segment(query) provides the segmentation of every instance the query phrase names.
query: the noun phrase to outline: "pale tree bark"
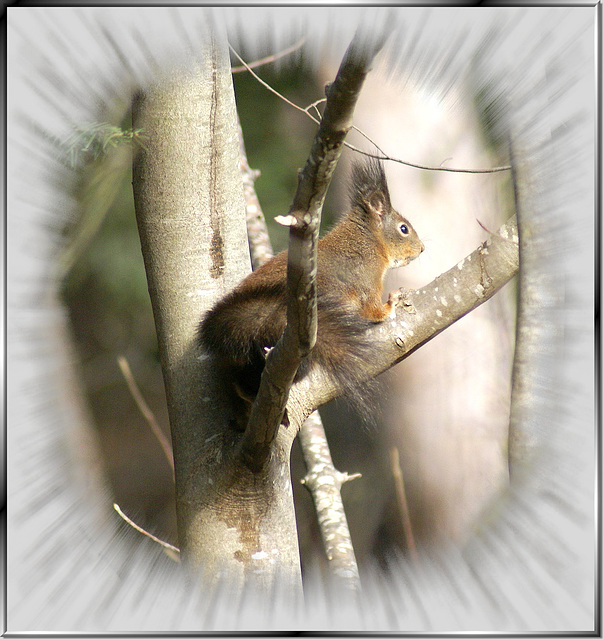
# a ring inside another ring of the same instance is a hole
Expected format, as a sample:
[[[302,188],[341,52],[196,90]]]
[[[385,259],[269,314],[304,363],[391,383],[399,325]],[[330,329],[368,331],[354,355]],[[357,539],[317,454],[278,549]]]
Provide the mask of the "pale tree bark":
[[[535,163],[530,163],[528,154],[517,138],[510,143],[510,153],[513,165],[514,195],[519,224],[520,254],[522,258],[522,268],[519,277],[518,314],[516,333],[516,347],[514,359],[508,452],[508,462],[511,482],[516,482],[529,468],[539,447],[543,448],[545,440],[539,426],[540,420],[550,412],[549,398],[542,393],[543,389],[556,388],[550,368],[550,360],[555,351],[554,345],[559,345],[562,337],[559,329],[552,321],[552,309],[560,306],[560,286],[557,280],[558,273],[543,268],[552,243],[545,226],[543,214],[537,207],[542,186],[536,178]]]
[[[208,580],[226,571],[234,589],[255,577],[267,590],[278,568],[281,586],[295,599],[301,588],[295,521],[289,481],[289,450],[294,433],[284,430],[279,433],[271,462],[257,475],[246,469],[235,456],[234,434],[228,422],[219,380],[214,380],[207,361],[200,359],[194,343],[195,332],[203,311],[249,273],[235,106],[226,44],[215,41],[193,70],[177,72],[174,79],[165,79],[141,96],[134,108],[134,125],[145,129],[147,142],[134,164],[135,201],[166,386],[176,471],[176,499],[179,542],[184,561],[203,568]]]
[[[360,590],[360,578],[355,554],[351,539],[341,494],[341,485],[357,476],[337,471],[333,464],[324,429],[319,413],[315,410],[302,425],[299,434],[307,472],[302,481],[312,494],[331,577],[333,587],[338,590],[342,598],[349,594],[358,594]]]
[[[272,592],[277,575],[282,596],[294,602],[300,594],[300,571],[289,469],[289,452],[297,429],[307,414],[299,402],[290,409],[291,429],[278,429],[297,364],[313,345],[316,328],[316,301],[310,296],[316,271],[316,245],[322,205],[344,138],[352,123],[352,111],[373,54],[351,46],[329,92],[325,114],[306,167],[301,175],[291,217],[290,260],[306,274],[302,280],[292,280],[286,337],[283,348],[277,346],[269,357],[261,388],[251,414],[250,423],[242,439],[231,428],[221,380],[213,379],[205,360],[200,366],[193,336],[203,310],[214,301],[213,293],[224,293],[246,273],[241,269],[242,255],[226,251],[232,246],[246,247],[237,222],[244,222],[241,177],[237,173],[236,115],[225,53],[214,44],[208,56],[193,73],[173,81],[162,82],[137,100],[134,110],[134,125],[143,129],[149,141],[135,163],[134,180],[137,215],[158,336],[171,422],[176,470],[177,513],[180,545],[184,560],[201,568],[206,580],[224,572],[236,592],[246,583]],[[303,307],[298,308],[301,289],[305,294]],[[221,278],[221,291],[211,284]],[[208,252],[209,265],[199,258]]]

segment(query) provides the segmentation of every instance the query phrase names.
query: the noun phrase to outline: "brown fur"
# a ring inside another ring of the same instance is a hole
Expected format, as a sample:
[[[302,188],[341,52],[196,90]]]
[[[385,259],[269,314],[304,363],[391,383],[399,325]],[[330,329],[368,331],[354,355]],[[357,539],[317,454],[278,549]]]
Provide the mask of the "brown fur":
[[[392,208],[383,167],[374,161],[353,167],[350,210],[333,230],[318,242],[317,293],[318,330],[315,347],[300,365],[296,378],[300,379],[315,365],[320,365],[341,384],[353,400],[362,384],[363,365],[371,355],[371,345],[365,338],[365,333],[370,324],[383,321],[391,314],[394,303],[391,296],[386,304],[382,303],[383,279],[389,267],[406,264],[419,255],[424,247],[409,222]],[[251,402],[257,392],[267,350],[276,344],[286,326],[286,286],[287,252],[282,252],[246,278],[208,312],[199,327],[199,343],[214,360],[229,383],[233,384],[238,397]],[[407,234],[401,232],[401,225],[405,225]]]

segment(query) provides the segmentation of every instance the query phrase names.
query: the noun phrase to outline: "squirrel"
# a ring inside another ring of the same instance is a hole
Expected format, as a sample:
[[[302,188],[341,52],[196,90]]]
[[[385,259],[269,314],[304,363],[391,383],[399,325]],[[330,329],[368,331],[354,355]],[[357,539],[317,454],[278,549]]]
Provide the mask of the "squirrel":
[[[371,345],[364,336],[370,325],[393,318],[400,291],[391,292],[386,303],[382,303],[383,281],[387,269],[406,265],[421,254],[425,247],[410,223],[392,208],[385,173],[381,161],[371,160],[353,165],[349,190],[350,208],[335,227],[318,241],[316,286],[318,327],[315,346],[300,365],[295,380],[302,379],[314,365],[320,365],[335,379],[362,414],[365,402],[362,398],[365,382],[361,377],[363,365],[371,356]],[[286,289],[287,251],[283,251],[246,277],[239,285],[208,311],[198,327],[197,341],[207,355],[212,356],[220,373],[234,392],[236,428],[244,429],[251,404],[257,393],[267,354],[280,338],[286,326]]]

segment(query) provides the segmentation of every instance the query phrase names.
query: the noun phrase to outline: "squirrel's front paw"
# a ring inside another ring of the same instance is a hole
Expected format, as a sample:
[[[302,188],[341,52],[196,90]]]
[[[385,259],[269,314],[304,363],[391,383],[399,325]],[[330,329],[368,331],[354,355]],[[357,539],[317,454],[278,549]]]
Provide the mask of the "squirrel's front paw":
[[[396,306],[401,307],[410,313],[415,313],[415,308],[410,300],[409,294],[411,290],[405,290],[399,289],[389,293],[387,304],[390,309],[389,317],[394,318],[395,316]]]
[[[403,298],[403,293],[400,289],[390,292],[389,294],[387,302],[385,306],[389,310],[388,317],[394,318],[396,314],[396,307],[400,305],[401,301]]]
[[[394,306],[399,306],[404,296],[404,292],[400,289],[390,292],[388,298],[388,303]]]

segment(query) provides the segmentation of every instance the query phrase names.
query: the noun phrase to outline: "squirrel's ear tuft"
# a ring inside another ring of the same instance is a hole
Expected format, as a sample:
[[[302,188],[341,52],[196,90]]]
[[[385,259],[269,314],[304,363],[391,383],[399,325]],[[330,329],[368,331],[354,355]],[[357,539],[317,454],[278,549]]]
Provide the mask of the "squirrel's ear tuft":
[[[384,214],[389,209],[389,205],[385,199],[382,191],[377,191],[372,194],[364,204],[364,208],[367,212],[371,214],[376,215],[381,219]]]
[[[370,158],[362,163],[355,163],[352,168],[349,190],[350,199],[352,208],[359,208],[370,214],[381,216],[391,208],[390,198],[383,165],[378,159]]]

